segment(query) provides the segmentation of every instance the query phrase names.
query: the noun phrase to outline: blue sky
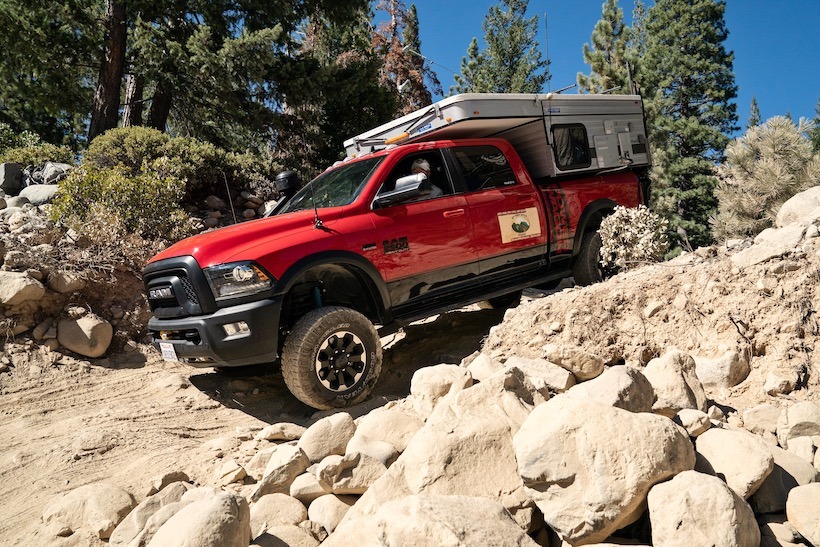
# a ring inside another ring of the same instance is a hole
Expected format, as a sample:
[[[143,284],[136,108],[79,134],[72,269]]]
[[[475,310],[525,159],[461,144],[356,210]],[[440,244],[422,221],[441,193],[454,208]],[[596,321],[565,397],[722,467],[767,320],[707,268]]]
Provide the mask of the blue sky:
[[[728,0],[725,17],[730,36],[725,46],[735,53],[734,69],[738,92],[736,101],[740,127],[747,123],[752,97],[756,97],[763,119],[789,113],[796,119],[800,117],[814,117],[820,91],[820,0]],[[481,41],[483,34],[482,23],[489,7],[498,3],[494,0],[449,1],[434,0],[406,0],[408,6],[415,2],[419,16],[422,53],[431,60],[446,94],[453,83],[453,74],[443,67],[458,72],[470,41],[475,36]],[[543,13],[547,13],[549,33],[549,56],[551,60],[552,90],[575,83],[577,71],[588,73],[589,67],[583,62],[582,45],[590,42],[593,26],[600,19],[603,0],[529,0],[529,15],[539,15],[539,40],[543,52],[545,40]],[[620,4],[629,23],[633,6],[633,0],[621,0]]]

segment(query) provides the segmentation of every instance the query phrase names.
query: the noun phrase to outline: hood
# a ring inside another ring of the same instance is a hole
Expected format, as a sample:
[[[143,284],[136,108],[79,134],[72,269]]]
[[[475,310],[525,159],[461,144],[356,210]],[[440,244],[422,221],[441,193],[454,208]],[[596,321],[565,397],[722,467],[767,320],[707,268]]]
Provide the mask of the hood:
[[[260,219],[237,224],[187,238],[172,245],[152,258],[149,263],[180,256],[193,256],[202,268],[237,260],[254,260],[258,257],[247,252],[261,245],[270,248],[272,242],[297,233],[315,230],[313,209]],[[338,219],[340,211],[324,210],[320,216],[324,224],[328,224]]]

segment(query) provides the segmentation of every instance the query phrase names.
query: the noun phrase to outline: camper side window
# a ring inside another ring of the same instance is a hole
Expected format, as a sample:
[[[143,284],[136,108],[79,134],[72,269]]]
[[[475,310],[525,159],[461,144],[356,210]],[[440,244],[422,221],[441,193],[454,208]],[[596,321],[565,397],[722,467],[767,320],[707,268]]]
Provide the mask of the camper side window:
[[[476,146],[474,147],[460,147],[451,149],[463,176],[466,186],[470,192],[516,184],[516,178],[505,156],[499,149],[492,146]]]
[[[591,166],[591,161],[588,138],[584,125],[580,124],[565,124],[563,125],[553,125],[551,130],[552,132],[554,153],[556,161],[556,165],[559,170],[567,170],[585,168]]]

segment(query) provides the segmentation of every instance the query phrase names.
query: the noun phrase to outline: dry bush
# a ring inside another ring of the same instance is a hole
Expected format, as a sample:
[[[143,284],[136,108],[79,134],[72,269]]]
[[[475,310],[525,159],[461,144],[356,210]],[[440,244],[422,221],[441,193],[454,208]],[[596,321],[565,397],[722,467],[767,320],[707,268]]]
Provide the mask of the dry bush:
[[[661,261],[670,246],[667,236],[668,222],[641,204],[635,208],[616,207],[613,213],[603,220],[599,229],[602,242],[601,251],[601,261],[605,268],[622,270],[629,269],[643,263]]]

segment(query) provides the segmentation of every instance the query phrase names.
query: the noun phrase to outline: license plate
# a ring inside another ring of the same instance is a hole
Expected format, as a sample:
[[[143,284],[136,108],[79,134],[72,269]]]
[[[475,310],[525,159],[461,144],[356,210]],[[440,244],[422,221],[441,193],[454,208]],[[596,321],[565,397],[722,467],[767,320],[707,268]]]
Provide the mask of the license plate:
[[[167,342],[160,342],[159,344],[162,356],[164,360],[169,361],[178,362],[179,360],[176,353],[174,348],[174,344]]]

